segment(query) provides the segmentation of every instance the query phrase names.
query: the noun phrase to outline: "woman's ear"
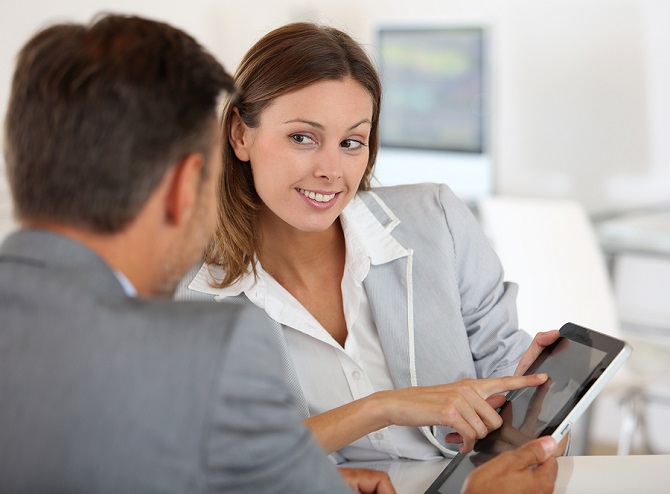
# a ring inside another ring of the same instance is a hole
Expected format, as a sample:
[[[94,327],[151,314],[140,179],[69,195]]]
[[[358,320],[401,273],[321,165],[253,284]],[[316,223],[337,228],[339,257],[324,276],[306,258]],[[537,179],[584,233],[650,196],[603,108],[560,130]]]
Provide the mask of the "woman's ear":
[[[241,161],[246,162],[250,161],[250,154],[248,150],[250,138],[250,129],[244,122],[241,117],[237,108],[234,108],[229,131],[229,141],[236,155]]]

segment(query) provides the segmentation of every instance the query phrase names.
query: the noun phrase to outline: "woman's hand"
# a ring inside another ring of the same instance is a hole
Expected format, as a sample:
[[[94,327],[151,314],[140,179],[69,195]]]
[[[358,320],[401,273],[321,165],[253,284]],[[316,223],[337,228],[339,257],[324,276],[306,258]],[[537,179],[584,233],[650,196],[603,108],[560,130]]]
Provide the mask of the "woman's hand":
[[[502,420],[495,409],[505,401],[501,393],[521,388],[539,386],[547,380],[547,374],[525,376],[514,376],[485,379],[465,379],[449,384],[426,387],[414,387],[377,393],[377,400],[382,402],[381,408],[387,410],[390,425],[416,426],[441,425],[448,426],[456,430],[463,444],[460,449],[463,454],[473,448],[475,440],[482,438],[502,425]]]
[[[560,330],[552,330],[550,331],[537,333],[526,352],[522,356],[513,375],[517,376],[523,375],[544,348],[552,344],[560,337]]]

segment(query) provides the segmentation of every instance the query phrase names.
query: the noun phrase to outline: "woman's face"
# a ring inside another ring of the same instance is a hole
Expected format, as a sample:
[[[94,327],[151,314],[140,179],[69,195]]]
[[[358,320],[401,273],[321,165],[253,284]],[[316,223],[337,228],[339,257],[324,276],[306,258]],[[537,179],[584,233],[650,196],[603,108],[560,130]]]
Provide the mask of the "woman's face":
[[[372,98],[362,85],[348,77],[341,80],[326,80],[278,97],[261,113],[259,127],[247,128],[237,116],[231,128],[231,143],[239,159],[250,162],[256,191],[267,208],[261,215],[261,223],[279,221],[303,232],[318,232],[326,230],[335,220],[357,191],[368,162],[369,152],[368,146],[373,110]]]

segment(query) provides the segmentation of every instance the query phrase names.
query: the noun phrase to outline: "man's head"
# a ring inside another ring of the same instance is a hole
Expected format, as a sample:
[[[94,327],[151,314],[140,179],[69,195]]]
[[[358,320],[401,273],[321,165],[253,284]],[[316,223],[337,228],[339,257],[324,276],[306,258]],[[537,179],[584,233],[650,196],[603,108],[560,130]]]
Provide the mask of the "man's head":
[[[174,170],[190,156],[199,156],[201,161],[191,168],[199,170],[201,183],[208,183],[208,173],[214,171],[212,154],[218,150],[217,105],[222,92],[233,90],[233,81],[218,62],[187,34],[166,24],[135,17],[108,15],[97,19],[91,25],[61,24],[47,28],[33,36],[19,52],[5,124],[5,160],[17,218],[24,224],[55,224],[100,235],[114,235],[127,229],[147,206],[151,197],[159,190],[168,173],[180,178],[183,170]]]
[[[232,90],[232,80],[217,61],[187,34],[168,25],[139,18],[110,15],[101,18],[89,26],[61,24],[43,30],[30,39],[19,53],[5,125],[6,139],[5,158],[17,215],[21,220],[48,220],[108,233],[123,229],[135,216],[170,166],[191,152],[208,153],[211,143],[211,129],[221,91]]]

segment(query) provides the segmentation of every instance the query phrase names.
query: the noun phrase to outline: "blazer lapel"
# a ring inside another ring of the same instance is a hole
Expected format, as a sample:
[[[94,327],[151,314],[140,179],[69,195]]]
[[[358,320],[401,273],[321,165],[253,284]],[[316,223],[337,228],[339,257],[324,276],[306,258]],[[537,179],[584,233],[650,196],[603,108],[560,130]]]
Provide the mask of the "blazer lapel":
[[[391,377],[396,388],[408,387],[412,385],[410,366],[414,359],[413,350],[413,341],[410,341],[410,329],[411,317],[409,299],[411,295],[408,284],[408,270],[410,258],[404,257],[384,264],[371,266],[370,271],[363,283],[382,346],[385,354]]]
[[[269,324],[276,338],[286,381],[294,396],[295,400],[294,404],[298,410],[302,418],[308,418],[310,415],[308,405],[301,388],[295,368],[286,343],[283,327],[280,323],[268,317]]]
[[[357,203],[352,206],[358,208],[358,218],[365,226],[365,239],[371,258],[370,270],[363,283],[392,379],[396,388],[406,387],[417,384],[414,361],[413,314],[412,271],[412,250],[405,247],[391,234],[400,221],[377,194],[370,191],[359,194],[362,203]]]

